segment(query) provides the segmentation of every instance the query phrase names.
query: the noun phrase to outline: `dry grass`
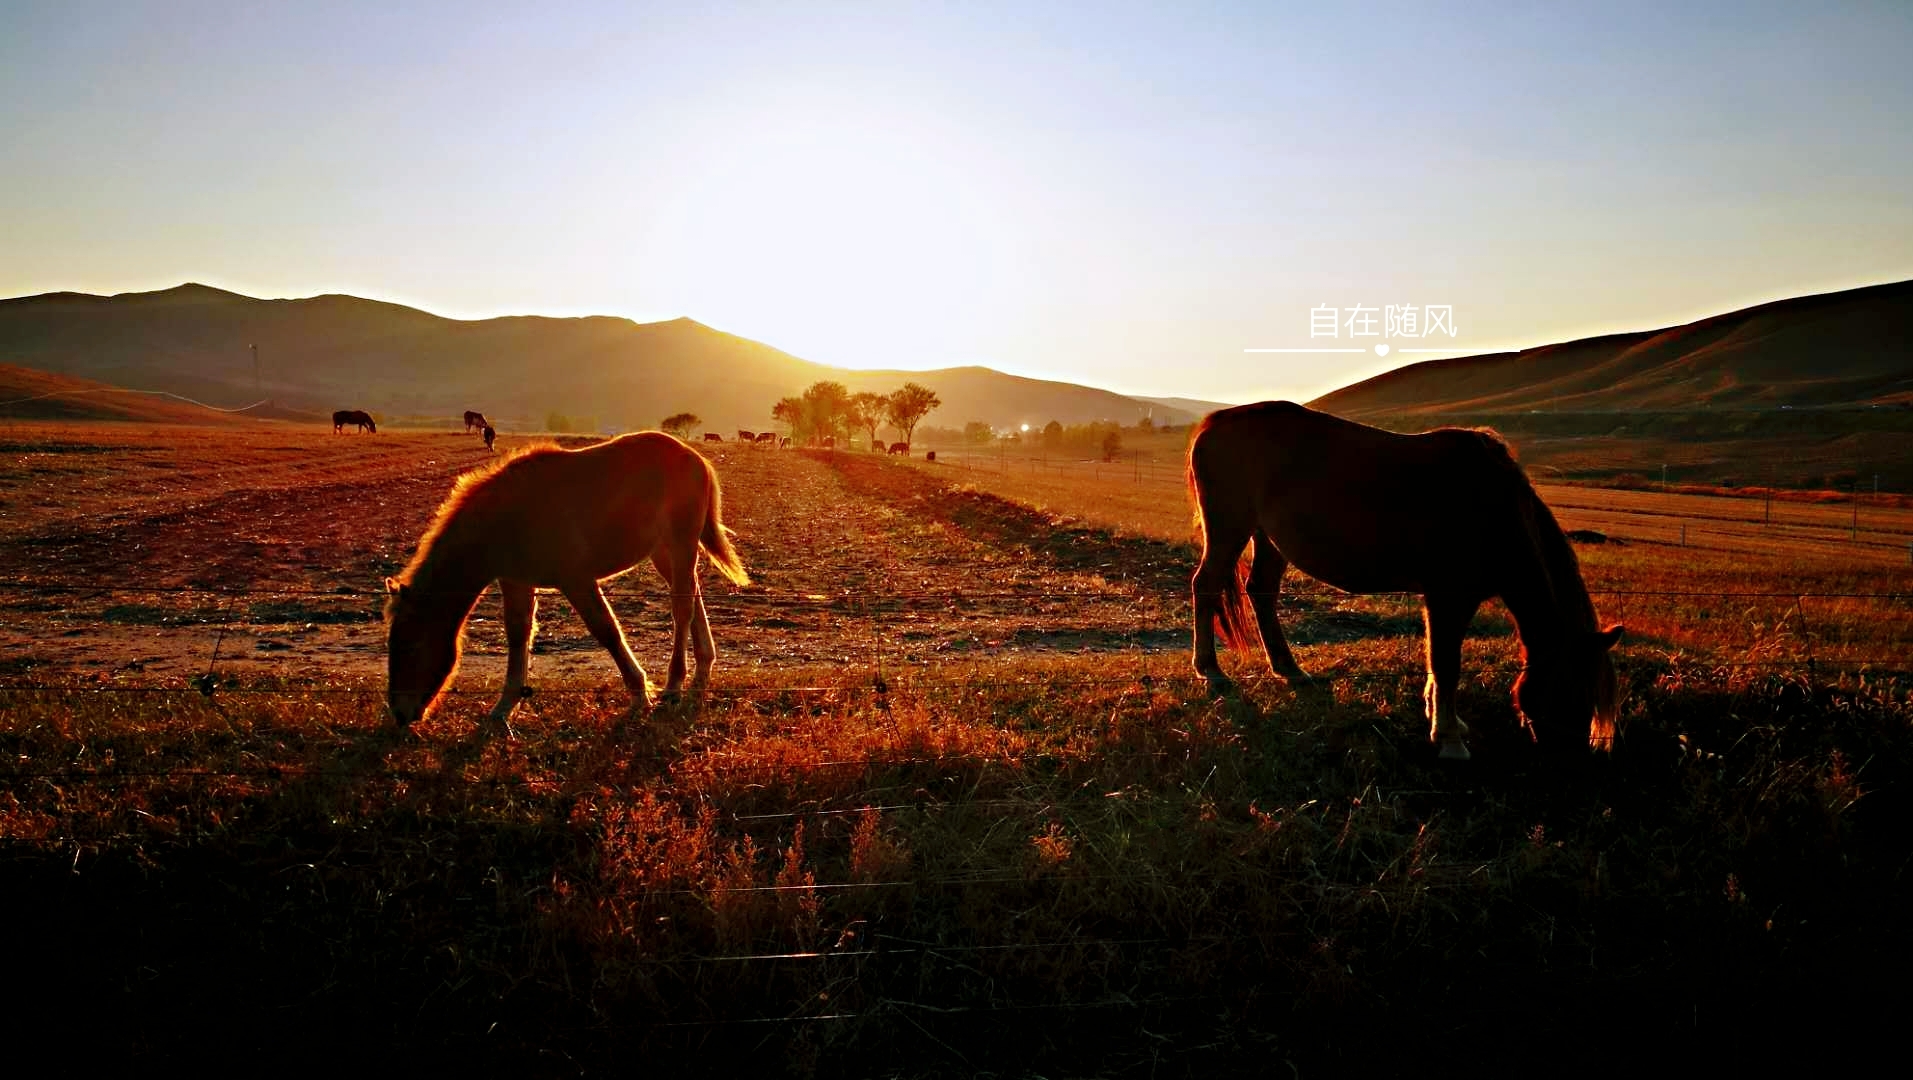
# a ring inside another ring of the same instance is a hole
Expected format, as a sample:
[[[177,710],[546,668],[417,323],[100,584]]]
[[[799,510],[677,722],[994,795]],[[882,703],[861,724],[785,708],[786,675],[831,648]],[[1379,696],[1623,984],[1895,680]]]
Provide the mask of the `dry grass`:
[[[1635,543],[1582,549],[1596,586],[1703,595],[1629,599],[1622,742],[1611,759],[1547,753],[1517,727],[1508,700],[1514,644],[1504,617],[1485,613],[1468,648],[1461,706],[1481,737],[1468,769],[1440,768],[1421,737],[1418,621],[1408,603],[1297,586],[1291,615],[1305,666],[1335,675],[1333,702],[1301,701],[1247,659],[1243,698],[1212,702],[1186,674],[1187,507],[1152,508],[1184,532],[1129,531],[1090,501],[1035,511],[882,459],[724,452],[718,458],[751,564],[773,587],[712,596],[721,662],[708,700],[633,723],[602,656],[578,649],[556,610],[542,687],[505,730],[484,723],[497,653],[483,632],[448,708],[410,734],[386,727],[376,669],[314,648],[219,668],[210,696],[185,684],[198,670],[105,670],[51,657],[14,674],[87,689],[0,689],[0,915],[17,928],[10,969],[37,994],[12,1015],[31,1043],[85,1032],[89,1056],[260,1062],[294,1042],[304,1064],[474,1064],[493,1070],[727,1072],[768,1065],[801,1075],[1186,1075],[1249,1071],[1401,1071],[1443,1060],[1495,1072],[1693,1053],[1766,1062],[1835,1016],[1849,1048],[1895,1004],[1875,994],[1913,954],[1904,925],[1913,768],[1905,662],[1847,672],[1830,658],[1905,658],[1906,635],[1874,601],[1807,601],[1804,621],[1770,617],[1722,592],[1855,585],[1876,568]],[[315,533],[312,557],[228,562],[232,581],[371,572],[432,503],[444,441],[411,435],[386,441],[365,491],[404,501],[358,537]],[[289,483],[259,503],[241,486],[110,527],[169,552],[211,543],[193,522],[296,498]],[[59,517],[15,533],[13,552],[53,552],[35,572],[110,580],[112,546]],[[651,656],[658,611],[628,579],[617,601]],[[98,612],[21,612],[33,627],[85,629]],[[135,623],[146,636],[200,633],[190,624]]]

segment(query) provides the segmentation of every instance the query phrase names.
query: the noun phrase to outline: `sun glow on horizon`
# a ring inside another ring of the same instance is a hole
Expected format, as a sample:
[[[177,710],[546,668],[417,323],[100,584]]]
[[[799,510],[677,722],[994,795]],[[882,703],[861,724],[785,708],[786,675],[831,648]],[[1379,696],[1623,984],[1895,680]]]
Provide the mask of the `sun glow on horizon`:
[[[954,133],[858,104],[821,96],[799,103],[786,100],[732,120],[727,129],[763,132],[751,142],[701,141],[691,159],[680,164],[672,199],[652,212],[642,249],[674,253],[667,291],[693,318],[824,364],[859,369],[950,367],[988,352],[981,344],[1017,315],[1020,274],[1018,212],[988,153]]]

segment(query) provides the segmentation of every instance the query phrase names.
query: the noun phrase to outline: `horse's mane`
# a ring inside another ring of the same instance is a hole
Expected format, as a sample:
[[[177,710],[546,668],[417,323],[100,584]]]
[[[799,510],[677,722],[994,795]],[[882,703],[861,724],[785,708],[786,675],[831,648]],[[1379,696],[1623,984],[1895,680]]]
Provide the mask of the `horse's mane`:
[[[1592,630],[1597,628],[1596,616],[1573,547],[1550,509],[1535,490],[1531,480],[1518,462],[1514,448],[1497,432],[1489,428],[1464,429],[1480,437],[1482,444],[1496,464],[1505,467],[1510,480],[1510,488],[1520,502],[1520,515],[1530,542],[1541,566],[1547,587],[1567,628]]]
[[[456,527],[462,512],[479,497],[487,486],[501,471],[520,459],[545,455],[564,450],[554,443],[542,441],[514,449],[497,460],[465,472],[456,478],[450,492],[440,505],[419,541],[412,559],[398,577],[401,582],[412,582],[441,540]]]

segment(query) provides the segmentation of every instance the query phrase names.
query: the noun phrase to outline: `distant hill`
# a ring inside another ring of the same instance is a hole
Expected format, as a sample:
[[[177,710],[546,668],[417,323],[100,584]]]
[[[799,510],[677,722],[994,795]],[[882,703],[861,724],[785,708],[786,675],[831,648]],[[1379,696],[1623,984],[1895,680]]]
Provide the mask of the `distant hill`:
[[[1913,402],[1913,280],[1777,301],[1665,329],[1603,336],[1520,351],[1427,361],[1404,366],[1315,399],[1313,407],[1357,418],[1381,416],[1443,418],[1532,412],[1594,413],[1621,410],[1658,411],[1848,408]]]
[[[165,394],[135,392],[94,381],[0,363],[0,420],[108,420],[159,423],[226,423],[258,418],[262,410],[247,410],[238,413],[217,411]]]
[[[1148,397],[1138,396],[1136,400],[1165,409],[1174,414],[1187,414],[1200,417],[1212,412],[1233,407],[1231,403],[1219,402],[1177,397]],[[1158,421],[1164,423],[1177,423],[1178,421],[1167,419],[1166,415],[1157,417]]]
[[[389,418],[453,416],[474,407],[518,429],[541,425],[548,412],[561,412],[611,430],[655,426],[663,416],[686,410],[700,414],[708,431],[769,428],[772,403],[821,379],[835,379],[855,390],[886,392],[912,380],[936,390],[943,403],[929,422],[953,426],[977,419],[999,426],[1115,419],[1130,423],[1153,411],[1158,422],[1188,423],[1196,414],[1089,387],[1022,378],[975,366],[922,372],[858,372],[817,364],[688,319],[642,324],[615,317],[555,318],[526,316],[457,321],[396,304],[339,295],[286,300],[257,299],[192,283],[158,292],[103,296],[66,292],[0,300],[0,363],[142,389],[165,390],[229,408],[267,397],[278,407],[324,414],[341,407],[383,411]],[[258,345],[260,369],[256,377],[250,345]]]

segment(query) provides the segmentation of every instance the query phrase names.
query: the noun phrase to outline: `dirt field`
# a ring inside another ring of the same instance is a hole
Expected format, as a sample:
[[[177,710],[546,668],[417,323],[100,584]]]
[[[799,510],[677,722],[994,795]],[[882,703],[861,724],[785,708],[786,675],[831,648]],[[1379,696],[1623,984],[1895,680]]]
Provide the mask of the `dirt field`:
[[[1283,614],[1304,665],[1330,678],[1333,698],[1298,697],[1248,655],[1224,654],[1245,694],[1212,701],[1188,674],[1188,505],[1168,469],[1000,472],[866,455],[712,448],[751,587],[704,576],[719,657],[710,699],[633,719],[609,661],[561,600],[546,599],[529,700],[503,731],[483,720],[504,668],[494,598],[481,603],[453,698],[429,722],[395,732],[384,711],[380,581],[398,568],[455,475],[487,459],[469,435],[21,424],[6,432],[0,511],[0,924],[36,929],[9,953],[21,981],[42,988],[21,1026],[109,1058],[256,1061],[265,1046],[315,1045],[313,1061],[459,1063],[522,1071],[727,1073],[769,1065],[794,1075],[1194,1075],[1419,1070],[1430,1044],[1498,1073],[1574,1048],[1577,1063],[1631,1061],[1671,1040],[1701,1061],[1749,1060],[1775,1029],[1893,1029],[1875,988],[1913,958],[1904,920],[1913,837],[1913,742],[1908,737],[1912,573],[1839,535],[1839,508],[1776,504],[1777,525],[1750,524],[1744,502],[1549,487],[1566,525],[1599,524],[1610,541],[1579,548],[1599,608],[1628,622],[1622,743],[1610,758],[1530,737],[1508,706],[1516,644],[1505,614],[1484,608],[1466,648],[1460,707],[1473,725],[1476,759],[1460,771],[1434,761],[1421,715],[1420,621],[1412,598],[1348,596],[1292,577]],[[662,585],[646,569],[609,588],[641,662],[660,676],[669,632]],[[1620,1001],[1630,1019],[1588,1044],[1584,1022]],[[1883,513],[1861,530],[1897,538],[1906,521]],[[1660,534],[1685,520],[1689,547]]]
[[[202,429],[98,423],[15,425],[0,450],[0,637],[8,671],[173,685],[208,671],[301,678],[382,674],[381,581],[399,569],[453,477],[490,459],[476,438],[448,433],[357,436],[270,425]],[[944,456],[937,464],[869,454],[793,454],[728,445],[708,448],[726,488],[726,514],[755,583],[742,590],[714,577],[705,582],[724,672],[830,664],[857,669],[951,673],[1020,657],[1119,651],[1162,657],[1164,672],[1178,671],[1188,637],[1187,577],[1196,555],[1181,475],[1164,463],[1103,466]],[[1853,507],[1541,485],[1565,528],[1599,530],[1610,542],[1581,550],[1602,613],[1629,622],[1635,646],[1658,643],[1735,660],[1743,654],[1887,663],[1913,653],[1913,601],[1892,594],[1913,592],[1913,510],[1863,506],[1855,533]],[[1418,618],[1413,597],[1349,597],[1292,574],[1287,587],[1291,635],[1305,649],[1386,631],[1412,666]],[[533,676],[544,685],[598,684],[615,673],[568,606],[554,596],[544,601]],[[607,588],[643,664],[656,668],[668,647],[671,621],[649,569],[622,577]],[[473,618],[458,687],[475,692],[500,683],[503,645],[493,594]]]

